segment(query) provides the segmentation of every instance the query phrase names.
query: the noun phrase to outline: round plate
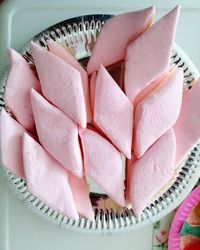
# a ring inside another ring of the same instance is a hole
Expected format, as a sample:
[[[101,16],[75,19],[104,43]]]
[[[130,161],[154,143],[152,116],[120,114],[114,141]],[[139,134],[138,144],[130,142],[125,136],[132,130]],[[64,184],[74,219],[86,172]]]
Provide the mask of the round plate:
[[[180,206],[177,211],[172,223],[169,235],[168,248],[168,250],[181,250],[180,245],[180,231],[183,224],[186,219],[190,213],[192,209],[196,206],[199,201],[200,203],[200,186],[198,186],[192,191]]]
[[[196,183],[200,173],[200,145],[197,145],[188,155],[186,161],[182,163],[180,173],[170,182],[169,189],[145,209],[140,217],[136,218],[132,210],[128,208],[123,208],[117,209],[114,207],[102,208],[99,201],[106,199],[104,196],[97,197],[98,202],[93,202],[95,211],[95,221],[92,222],[83,217],[76,221],[70,219],[55,211],[28,191],[25,181],[15,176],[3,168],[6,177],[12,189],[20,200],[39,215],[52,222],[62,227],[81,232],[99,234],[115,234],[134,230],[140,228],[158,220],[179,205],[182,200],[186,197]],[[46,39],[53,39],[60,43],[67,48],[84,64],[86,58],[90,56],[92,47],[96,40],[96,38],[104,23],[112,15],[89,15],[70,19],[54,25],[35,36],[32,40],[46,47]],[[176,65],[183,68],[184,72],[184,88],[189,89],[193,81],[199,77],[199,73],[187,55],[175,43],[171,58],[171,65]],[[28,42],[20,52],[34,69],[33,61],[30,50],[30,45]],[[7,70],[0,82],[2,87],[0,99],[0,105],[4,107],[3,95],[7,78],[8,70]]]

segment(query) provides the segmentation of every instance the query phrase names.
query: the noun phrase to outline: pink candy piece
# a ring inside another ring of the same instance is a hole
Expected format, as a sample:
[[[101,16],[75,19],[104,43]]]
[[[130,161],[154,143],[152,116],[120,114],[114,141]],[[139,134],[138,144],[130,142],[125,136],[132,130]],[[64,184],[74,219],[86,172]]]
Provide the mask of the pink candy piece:
[[[79,213],[87,218],[92,221],[94,220],[94,213],[90,199],[89,194],[89,189],[86,182],[85,178],[79,178],[70,173],[69,174],[69,181],[73,195],[74,200],[76,205],[77,210]]]
[[[174,127],[174,131],[176,136],[177,144],[176,165],[182,161],[184,159],[188,152],[194,148],[196,144],[200,142],[200,78],[196,83],[192,88],[192,89],[188,91],[184,94],[183,99],[182,105],[179,117]]]
[[[79,71],[69,64],[65,62],[45,49],[36,44],[32,43],[31,48],[34,60],[40,80],[43,94],[44,96],[82,127],[86,127],[86,108],[82,81],[81,76]]]
[[[30,93],[31,87],[39,91],[40,89],[39,81],[38,80],[32,71],[29,65],[23,57],[19,53],[12,49],[8,49],[8,55],[10,63],[10,69],[6,85],[4,99],[6,103],[20,124],[26,129],[31,132],[34,131],[34,122],[31,105],[30,97]]]
[[[28,189],[35,195],[51,207],[62,214],[75,220],[79,218],[75,205],[73,198],[72,192],[68,182],[68,175],[66,170],[50,155],[32,138],[26,134],[24,134],[23,147],[23,156],[25,176],[26,176]]]
[[[96,83],[97,73],[95,72],[93,72],[90,79],[90,96],[91,104],[92,112],[94,112],[95,95]]]
[[[149,29],[136,39],[128,46],[127,50],[125,70],[125,91],[130,100],[133,102],[136,97],[140,92],[157,78],[161,75],[168,70],[175,34],[180,7],[178,6],[155,23]]]
[[[87,175],[101,188],[117,203],[122,206],[126,205],[125,204],[124,195],[124,185],[122,167],[122,161],[120,153],[114,146],[101,136],[95,132],[91,130],[87,129],[80,129],[79,131],[83,148],[84,158],[84,163],[86,175]]]
[[[130,188],[130,195],[132,207],[134,212],[136,216],[139,216],[144,208],[149,204],[154,195],[156,195],[162,188],[171,178],[173,176],[176,153],[176,141],[173,129],[170,129],[143,155],[143,157],[133,162],[132,167],[131,165],[132,171],[131,181]]]
[[[138,11],[125,13],[121,15],[118,15],[106,21],[98,37],[94,47],[92,51],[92,54],[88,63],[87,68],[87,72],[90,74],[98,70],[100,64],[107,66],[115,63],[125,58],[127,44],[134,39],[143,32],[144,32],[151,23],[155,11],[154,7],[149,7],[149,8]]]
[[[0,127],[1,157],[1,161],[4,166],[11,172],[15,174],[15,175],[19,177],[24,178],[23,162],[22,155],[22,136],[25,130],[19,123],[15,120],[3,109],[1,110],[0,119],[1,120]]]
[[[94,116],[94,121],[97,125],[108,137],[112,142],[127,158],[131,157],[132,136],[133,126],[133,106],[132,104],[120,88],[112,78],[104,67],[101,65],[98,72],[96,83],[95,93]]]
[[[53,41],[54,40],[48,40],[47,43],[49,49],[53,54],[62,59],[67,63],[74,67],[75,68],[80,72],[82,80],[83,88],[85,99],[87,111],[87,122],[91,122],[92,118],[91,107],[90,103],[89,88],[89,84],[88,77],[87,73],[79,62],[66,50],[58,43]]]
[[[32,90],[31,97],[34,117],[37,131],[40,142],[47,151],[62,165],[67,169],[77,176],[82,177],[83,172],[82,159],[80,147],[78,139],[78,128],[76,124],[67,116],[61,111],[47,101],[39,94],[36,91]]]
[[[154,91],[143,99],[143,101],[138,104],[136,108],[135,118],[134,137],[134,152],[137,157],[141,157],[152,144],[161,136],[168,130],[173,126],[178,118],[180,111],[182,102],[183,84],[183,70],[179,68],[172,71],[161,83]]]

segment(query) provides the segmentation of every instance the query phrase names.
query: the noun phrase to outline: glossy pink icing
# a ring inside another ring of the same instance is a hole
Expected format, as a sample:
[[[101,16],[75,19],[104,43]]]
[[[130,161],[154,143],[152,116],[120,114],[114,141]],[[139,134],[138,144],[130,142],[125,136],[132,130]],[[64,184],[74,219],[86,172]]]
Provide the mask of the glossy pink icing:
[[[0,119],[1,120],[0,127],[0,132],[1,154],[1,161],[2,163],[9,171],[22,178],[24,178],[23,162],[22,155],[22,136],[25,130],[19,123],[15,120],[3,109],[1,110]]]
[[[68,180],[68,174],[66,170],[49,154],[31,137],[25,133],[23,143],[23,155],[24,169],[28,188],[30,191],[32,193],[42,200],[47,204],[57,211],[75,220],[79,218],[75,205],[71,189]]]
[[[127,49],[125,69],[125,91],[130,100],[133,101],[136,97],[143,89],[157,78],[162,74],[168,70],[169,66],[170,58],[176,30],[177,22],[179,15],[180,8],[181,7],[177,6],[170,12],[155,23],[149,29],[136,39],[129,45]]]
[[[92,221],[94,220],[94,213],[90,199],[89,194],[89,189],[86,182],[85,178],[79,178],[70,173],[69,174],[69,182],[72,192],[75,203],[77,210],[79,213],[87,218]]]
[[[81,139],[83,149],[84,159],[85,172],[87,176],[88,176],[117,203],[122,206],[126,205],[125,204],[124,195],[124,184],[122,166],[122,161],[120,153],[111,143],[101,136],[95,132],[91,130],[87,129],[80,129],[79,132]]]
[[[124,93],[112,78],[104,67],[101,65],[99,69],[96,81],[95,95],[94,114],[94,121],[97,125],[107,136],[112,142],[127,158],[131,157],[132,138],[133,124],[133,105],[129,100]]]
[[[35,120],[36,128],[38,136],[40,142],[47,151],[62,165],[67,169],[77,176],[81,177],[83,173],[83,168],[81,152],[78,137],[78,128],[76,123],[67,116],[61,111],[52,105],[39,94],[36,91],[32,90],[31,97],[33,112]]]
[[[154,195],[159,192],[162,188],[171,178],[173,176],[176,153],[176,140],[175,135],[173,129],[171,129],[165,133],[141,158],[133,162],[132,166],[130,190],[130,195],[132,207],[134,212],[136,216],[139,216],[144,208],[149,204]]]
[[[34,74],[31,69],[29,65],[23,57],[19,53],[12,49],[8,49],[8,55],[10,64],[10,68],[6,85],[4,99],[6,103],[20,124],[26,128],[30,132],[34,131],[34,121],[31,107],[30,98],[30,93],[31,87],[39,91],[40,89],[39,81]]]
[[[100,64],[107,66],[117,62],[125,58],[127,44],[134,39],[140,34],[145,31],[145,30],[150,24],[152,20],[155,11],[154,7],[149,7],[149,8],[133,12],[130,12],[115,16],[110,19],[106,21],[99,35],[92,51],[92,54],[88,62],[87,71],[90,75],[93,72],[98,70]]]
[[[179,68],[172,70],[172,71],[160,84],[156,89],[147,96],[137,105],[135,113],[134,136],[134,152],[137,157],[141,157],[152,144],[161,136],[174,125],[178,118],[180,111],[182,102],[183,86],[183,69]]]
[[[42,91],[44,96],[82,127],[86,127],[86,108],[82,81],[80,73],[77,69],[72,66],[50,52],[40,46],[36,44],[32,43],[31,48],[32,53],[38,74],[40,79]]]
[[[79,71],[81,75],[84,93],[87,111],[87,122],[91,122],[92,118],[91,108],[90,103],[89,88],[89,84],[87,72],[85,70],[82,66],[77,60],[74,56],[73,56],[65,49],[58,43],[53,41],[54,40],[48,40],[47,43],[49,49],[53,54],[62,59],[67,63],[71,65]]]

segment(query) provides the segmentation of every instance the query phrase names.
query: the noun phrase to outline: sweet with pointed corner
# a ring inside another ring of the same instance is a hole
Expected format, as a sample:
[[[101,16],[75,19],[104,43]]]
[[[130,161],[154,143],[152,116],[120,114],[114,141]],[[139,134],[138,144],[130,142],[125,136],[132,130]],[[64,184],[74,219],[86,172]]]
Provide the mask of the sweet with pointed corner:
[[[122,206],[126,205],[125,204],[124,195],[124,185],[122,165],[122,161],[120,153],[111,143],[101,136],[95,132],[89,129],[84,129],[80,128],[79,132],[81,139],[83,150],[84,158],[85,174],[87,175],[98,185],[117,203]]]
[[[89,189],[86,182],[85,177],[81,178],[79,178],[70,173],[68,173],[70,187],[71,187],[72,192],[76,207],[78,212],[82,215],[89,219],[89,220],[94,221],[94,213],[89,195]]]
[[[176,30],[177,22],[179,15],[180,7],[178,6],[171,11],[160,19],[155,23],[145,32],[140,36],[133,41],[127,48],[125,68],[125,91],[129,99],[133,102],[139,93],[146,87],[169,69],[169,64]]]
[[[136,216],[140,216],[143,210],[150,202],[154,195],[161,190],[164,185],[171,179],[174,173],[176,152],[176,140],[175,135],[173,129],[170,129],[154,144],[148,150],[141,158],[133,162],[131,173],[132,173],[130,185],[130,197],[133,210]]]
[[[22,155],[22,138],[23,134],[25,131],[24,127],[20,124],[8,114],[4,109],[1,110],[0,119],[1,120],[0,127],[0,131],[1,153],[1,161],[4,166],[11,172],[17,176],[23,178],[24,178],[23,160]]]
[[[30,132],[33,132],[35,128],[33,115],[31,107],[31,100],[30,93],[31,87],[40,92],[40,86],[39,81],[24,58],[17,52],[13,49],[8,49],[8,56],[10,64],[10,68],[6,85],[5,90],[4,99],[9,108],[15,116],[18,121],[24,128]]]
[[[73,56],[58,43],[53,41],[54,40],[48,40],[47,43],[49,50],[55,55],[62,59],[67,63],[71,65],[79,71],[81,75],[83,87],[84,94],[85,98],[87,114],[87,122],[91,122],[92,120],[91,106],[90,102],[89,89],[89,82],[87,73],[83,67],[77,60],[74,56]]]
[[[80,72],[75,68],[50,52],[35,43],[31,43],[31,49],[34,60],[39,77],[41,85],[43,95],[56,106],[60,109],[82,127],[86,127],[86,121],[87,123],[86,114],[86,107],[82,81]]]
[[[68,174],[66,170],[49,154],[31,137],[25,133],[23,137],[23,156],[24,170],[26,178],[29,191],[35,195],[51,207],[57,211],[61,213],[70,218],[77,220],[79,217],[76,208],[71,189],[68,180]]]
[[[77,124],[61,111],[51,104],[35,91],[33,89],[31,92],[31,99],[33,111],[38,137],[40,142],[47,151],[62,165],[67,169],[77,176],[82,178],[83,172],[83,168],[82,157],[79,143],[78,134],[78,128]]]
[[[148,148],[161,136],[175,124],[178,118],[180,111],[182,102],[183,88],[183,71],[180,67],[171,71],[166,77],[158,86],[137,105],[135,113],[134,136],[134,152],[137,157],[142,157]]]
[[[124,93],[112,78],[102,64],[99,69],[96,81],[95,95],[94,112],[94,121],[97,125],[107,136],[112,142],[127,158],[131,157],[132,138],[133,124],[133,105]]]
[[[95,71],[97,71],[100,65],[101,64],[107,66],[115,63],[125,58],[127,44],[134,39],[143,32],[149,27],[152,21],[155,10],[153,6],[148,8],[137,11],[125,13],[120,15],[115,16],[106,21],[99,35],[98,36],[93,49],[92,54],[88,62],[87,71],[89,75]]]

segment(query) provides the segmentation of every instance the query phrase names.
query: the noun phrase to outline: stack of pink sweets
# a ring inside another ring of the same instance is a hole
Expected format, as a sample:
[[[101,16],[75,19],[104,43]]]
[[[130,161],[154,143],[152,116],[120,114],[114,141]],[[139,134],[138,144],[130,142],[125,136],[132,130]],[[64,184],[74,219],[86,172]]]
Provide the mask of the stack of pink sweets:
[[[47,40],[48,50],[35,43],[31,43],[31,51],[37,71],[36,76],[30,66],[22,56],[12,49],[8,50],[10,69],[7,81],[4,98],[7,107],[11,115],[2,108],[1,115],[1,147],[2,163],[11,172],[25,180],[30,191],[47,204],[57,211],[73,219],[79,219],[79,214],[93,220],[94,214],[89,195],[89,189],[85,178],[88,177],[98,186],[114,201],[123,207],[131,203],[135,215],[139,217],[144,208],[150,204],[156,195],[161,192],[173,177],[180,163],[200,140],[200,84],[194,82],[191,91],[183,92],[183,69],[169,66],[179,13],[179,5],[170,12],[153,24],[154,7],[149,8],[116,16],[106,21],[98,36],[85,70],[73,56],[59,44],[51,40]],[[124,184],[122,158],[126,156],[126,179]],[[109,72],[113,72],[120,65],[121,69],[118,73],[117,83]]]

